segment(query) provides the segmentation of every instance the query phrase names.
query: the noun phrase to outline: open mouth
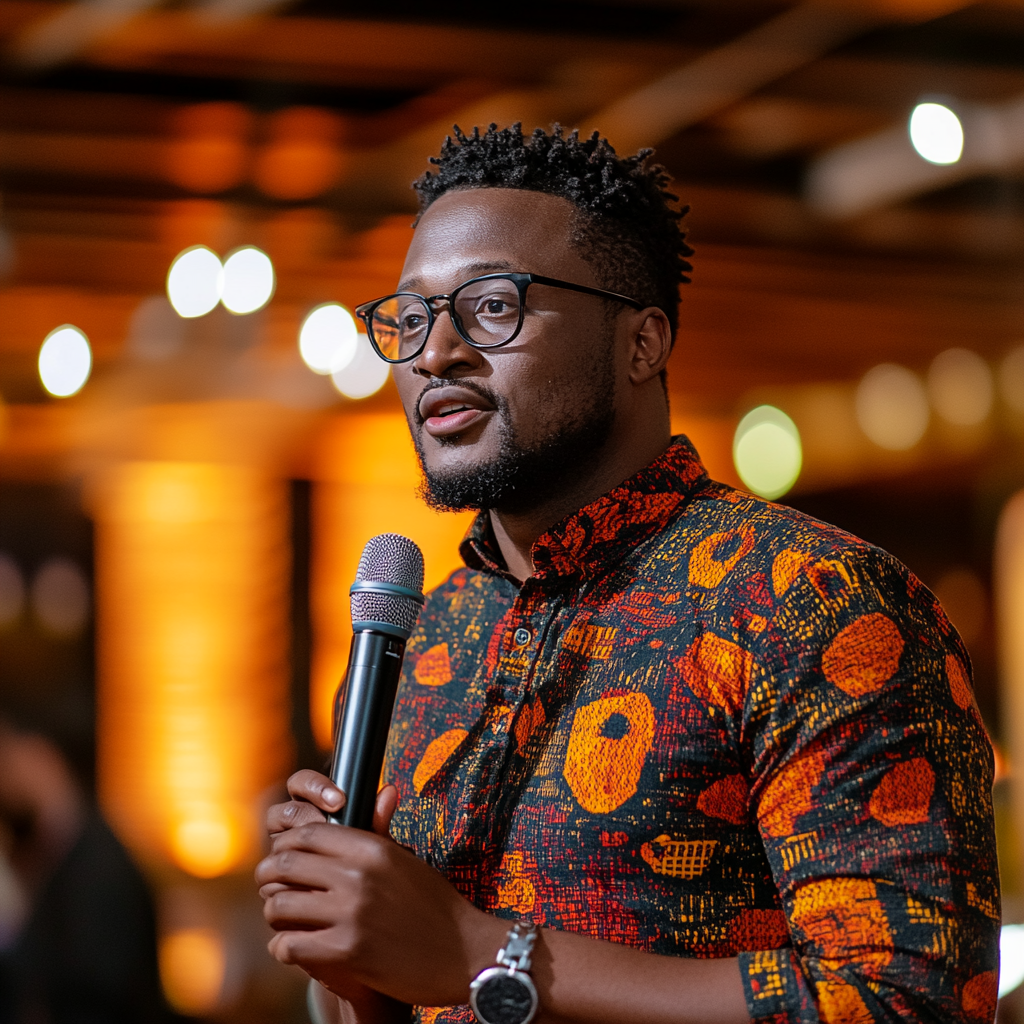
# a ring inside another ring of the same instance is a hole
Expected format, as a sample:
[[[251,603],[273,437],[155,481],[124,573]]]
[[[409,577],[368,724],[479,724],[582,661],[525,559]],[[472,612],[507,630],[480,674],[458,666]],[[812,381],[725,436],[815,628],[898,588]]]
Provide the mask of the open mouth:
[[[464,386],[448,386],[429,390],[421,397],[419,405],[420,418],[427,433],[435,437],[448,437],[460,433],[493,411],[493,407],[487,399]]]

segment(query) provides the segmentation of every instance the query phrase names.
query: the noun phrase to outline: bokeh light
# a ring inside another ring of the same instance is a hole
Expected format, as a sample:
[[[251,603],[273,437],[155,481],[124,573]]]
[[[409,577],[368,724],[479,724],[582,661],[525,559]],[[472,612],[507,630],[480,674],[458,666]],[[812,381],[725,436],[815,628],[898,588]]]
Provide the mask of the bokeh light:
[[[947,106],[932,102],[917,104],[909,119],[909,133],[913,147],[922,158],[933,164],[946,165],[955,163],[961,158],[964,142],[963,127],[957,115]]]
[[[0,627],[8,627],[17,621],[23,610],[25,599],[25,584],[20,568],[15,560],[9,555],[5,553],[0,553]]]
[[[126,352],[147,362],[157,362],[169,359],[180,352],[186,341],[188,326],[177,314],[164,294],[146,296],[139,304],[131,316],[125,344]]]
[[[247,159],[247,137],[253,128],[253,115],[243,104],[231,102],[209,102],[183,106],[171,115],[169,126],[174,138],[167,151],[167,177],[181,187],[197,193],[218,193],[239,184],[245,175]]]
[[[325,303],[313,309],[304,320],[299,332],[299,349],[301,357],[308,367],[316,373],[323,375],[331,374],[345,369],[357,355],[357,329],[355,321],[350,312],[338,303]]]
[[[986,361],[972,351],[961,348],[952,348],[941,353],[933,360],[927,375],[928,394],[934,409],[942,418],[953,424],[964,426],[976,425],[986,419],[992,408],[994,393],[993,375]]]
[[[1001,930],[1000,943],[1000,969],[998,987],[998,997],[1001,998],[1018,988],[1024,980],[1024,924],[1003,925]]]
[[[226,259],[223,266],[223,285],[221,301],[230,312],[241,315],[257,311],[269,302],[275,290],[275,275],[273,265],[266,253],[253,246],[245,246],[234,251]]]
[[[267,145],[260,150],[253,165],[253,181],[262,192],[275,198],[293,201],[312,198],[323,193],[337,181],[344,162],[340,142],[344,127],[342,119],[332,111],[311,107],[293,107],[277,112],[268,119],[267,128],[269,137]]]
[[[241,856],[244,838],[241,830],[216,801],[191,801],[183,817],[174,828],[171,837],[171,846],[175,861],[189,873],[201,878],[213,878],[224,874],[236,866]]]
[[[357,333],[354,356],[331,375],[335,387],[344,396],[353,399],[366,398],[380,390],[388,379],[390,366],[376,354],[367,336],[362,333]]]
[[[67,397],[78,392],[88,380],[92,366],[92,354],[88,339],[80,329],[72,325],[64,324],[48,334],[41,347],[38,359],[38,369],[41,381],[47,392],[57,397]]]
[[[181,928],[162,937],[159,947],[159,963],[161,982],[168,1001],[174,1010],[188,1016],[204,1016],[217,1007],[224,982],[226,959],[223,938],[216,930],[208,928]]]
[[[32,611],[36,619],[46,631],[56,636],[67,637],[81,632],[88,618],[90,603],[89,585],[81,568],[68,558],[56,557],[45,562],[36,573],[32,582],[30,595]]]
[[[1024,345],[1011,350],[1003,359],[999,371],[999,389],[1001,397],[1008,407],[1019,413],[1024,413]]]
[[[793,421],[781,410],[770,405],[762,405],[748,412],[741,420],[734,435],[733,456],[736,470],[744,484],[753,492],[768,499],[774,499],[786,493],[798,479],[802,464],[802,447],[799,432]]]
[[[920,440],[927,428],[930,414],[925,388],[918,376],[910,370],[895,364],[880,364],[867,372],[858,385],[855,398],[855,410],[858,424],[870,440],[884,449],[898,451],[910,449]]]
[[[201,244],[184,249],[172,262],[167,278],[167,293],[169,301],[177,313],[184,318],[194,318],[202,316],[213,310],[221,298],[224,280],[223,269],[220,259],[211,249]]]

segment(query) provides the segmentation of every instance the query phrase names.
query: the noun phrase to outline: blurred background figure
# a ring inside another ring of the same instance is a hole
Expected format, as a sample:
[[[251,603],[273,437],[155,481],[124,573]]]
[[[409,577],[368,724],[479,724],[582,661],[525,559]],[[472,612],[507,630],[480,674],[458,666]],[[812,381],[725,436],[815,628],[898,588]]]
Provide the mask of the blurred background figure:
[[[0,1020],[5,1024],[68,1023],[131,1024],[167,1020],[158,976],[155,915],[149,889],[139,870],[103,820],[78,769],[40,715],[0,703]]]

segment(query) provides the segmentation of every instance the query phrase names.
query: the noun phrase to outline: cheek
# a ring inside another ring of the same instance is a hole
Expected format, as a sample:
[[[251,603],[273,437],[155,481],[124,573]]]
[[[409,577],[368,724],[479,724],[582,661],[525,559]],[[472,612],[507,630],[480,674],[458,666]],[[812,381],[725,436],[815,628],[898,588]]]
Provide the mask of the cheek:
[[[590,338],[565,338],[551,337],[535,340],[536,350],[527,357],[499,369],[496,364],[496,383],[508,397],[513,421],[517,428],[531,429],[535,425],[562,423],[592,408],[596,397],[604,391],[607,378],[613,371],[608,362],[614,357],[604,336],[599,334]]]

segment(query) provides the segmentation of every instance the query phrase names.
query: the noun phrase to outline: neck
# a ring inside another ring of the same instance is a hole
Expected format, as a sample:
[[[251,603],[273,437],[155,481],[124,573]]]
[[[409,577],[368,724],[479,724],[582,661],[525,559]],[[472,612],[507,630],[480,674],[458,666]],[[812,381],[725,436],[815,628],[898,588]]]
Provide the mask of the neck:
[[[497,509],[488,511],[493,531],[509,572],[520,581],[528,579],[535,571],[532,555],[533,546],[540,537],[555,525],[605,494],[650,464],[665,451],[671,441],[671,434],[667,421],[653,426],[647,431],[613,432],[594,462],[594,468],[566,489],[542,501],[527,511],[511,513]]]

